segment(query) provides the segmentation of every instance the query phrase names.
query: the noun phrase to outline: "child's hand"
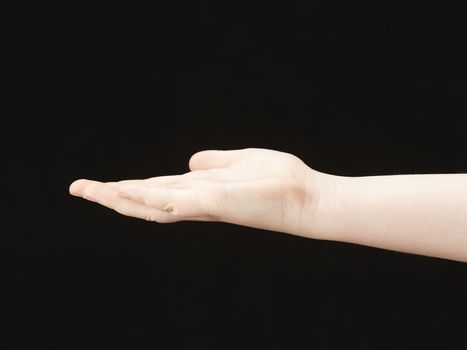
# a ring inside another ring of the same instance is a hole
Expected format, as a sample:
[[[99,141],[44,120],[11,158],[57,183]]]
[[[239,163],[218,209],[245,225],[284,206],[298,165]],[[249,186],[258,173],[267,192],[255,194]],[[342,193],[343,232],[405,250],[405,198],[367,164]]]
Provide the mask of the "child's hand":
[[[168,223],[186,220],[203,221],[218,221],[315,238],[354,243],[387,249],[445,258],[467,262],[467,174],[423,174],[349,177],[326,174],[312,169],[294,155],[266,149],[249,148],[240,150],[198,152],[191,157],[189,164],[191,171],[181,175],[157,177],[143,180],[133,180],[105,183],[87,180],[76,180],[70,187],[70,193],[97,202],[122,214],[161,223]]]
[[[101,204],[122,214],[160,223],[168,223],[186,220],[197,221],[219,221],[270,230],[298,234],[309,233],[310,222],[313,218],[313,213],[319,199],[319,188],[316,184],[317,178],[322,174],[310,168],[296,156],[282,152],[264,149],[248,148],[249,149],[222,151],[204,151],[194,154],[189,161],[190,172],[180,175],[155,177],[143,180],[131,180],[105,183],[83,179],[75,181],[70,187],[70,193]]]

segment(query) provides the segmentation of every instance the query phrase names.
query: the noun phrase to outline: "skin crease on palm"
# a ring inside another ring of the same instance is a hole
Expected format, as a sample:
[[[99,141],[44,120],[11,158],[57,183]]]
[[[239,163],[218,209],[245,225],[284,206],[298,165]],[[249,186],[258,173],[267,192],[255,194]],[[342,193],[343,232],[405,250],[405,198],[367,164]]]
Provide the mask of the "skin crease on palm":
[[[71,194],[100,204],[124,215],[160,223],[171,223],[179,221],[216,221],[299,235],[310,236],[310,223],[320,196],[318,192],[319,186],[314,186],[314,181],[318,181],[319,173],[309,167],[297,157],[289,153],[259,148],[245,148],[247,149],[220,151],[216,150],[209,150],[196,153],[189,159],[189,167],[191,171],[180,175],[162,176],[139,180],[127,180],[115,182],[103,182],[81,179],[72,183],[69,190]]]

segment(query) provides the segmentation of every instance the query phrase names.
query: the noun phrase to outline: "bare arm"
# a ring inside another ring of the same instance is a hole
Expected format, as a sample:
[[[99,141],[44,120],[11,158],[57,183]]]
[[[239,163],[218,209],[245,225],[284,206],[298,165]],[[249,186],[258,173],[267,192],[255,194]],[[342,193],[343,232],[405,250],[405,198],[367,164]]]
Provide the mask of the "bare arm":
[[[395,175],[352,177],[332,177],[326,195],[322,196],[320,207],[321,213],[316,215],[322,219],[316,228],[319,238],[355,243],[387,249],[432,256],[467,262],[467,174],[421,174],[417,175]]]
[[[190,172],[181,175],[161,176],[147,179],[104,182],[83,179],[75,181],[70,187],[70,193],[98,203],[125,215],[159,223],[169,223],[186,220],[193,221],[218,221],[320,239],[341,241],[416,254],[426,255],[467,262],[467,174],[411,175],[398,175],[355,177],[336,176],[316,171],[292,154],[265,149],[250,148],[239,150],[220,151],[214,150],[198,152],[189,161]]]

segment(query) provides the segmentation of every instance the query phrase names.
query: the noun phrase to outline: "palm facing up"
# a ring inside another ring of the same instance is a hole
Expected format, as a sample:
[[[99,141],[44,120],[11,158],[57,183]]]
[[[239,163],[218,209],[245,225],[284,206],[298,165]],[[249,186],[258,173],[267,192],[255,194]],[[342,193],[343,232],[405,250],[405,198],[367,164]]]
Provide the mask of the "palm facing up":
[[[106,183],[82,179],[74,182],[70,187],[70,193],[98,203],[125,215],[161,223],[168,223],[187,220],[196,221],[218,221],[252,227],[302,235],[304,230],[303,213],[307,213],[306,221],[311,220],[310,215],[317,203],[318,195],[313,181],[316,177],[316,171],[310,168],[298,158],[292,154],[260,148],[246,148],[248,149],[221,151],[211,150],[198,152],[192,156],[189,162],[190,172],[179,175],[154,177],[142,180],[129,180]],[[310,194],[312,184],[314,193]]]

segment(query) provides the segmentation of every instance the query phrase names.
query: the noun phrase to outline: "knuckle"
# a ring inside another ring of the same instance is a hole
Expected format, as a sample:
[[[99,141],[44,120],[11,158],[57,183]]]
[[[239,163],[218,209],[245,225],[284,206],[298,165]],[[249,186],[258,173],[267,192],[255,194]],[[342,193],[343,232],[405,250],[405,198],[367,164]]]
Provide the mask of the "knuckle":
[[[167,223],[171,222],[170,219],[171,218],[167,215],[164,215],[164,213],[153,212],[146,215],[145,220],[149,222],[163,223]]]
[[[145,218],[146,221],[151,222],[158,222],[158,217],[154,214],[148,214]]]
[[[161,209],[165,212],[174,212],[175,209],[173,204],[169,203],[167,204]]]

